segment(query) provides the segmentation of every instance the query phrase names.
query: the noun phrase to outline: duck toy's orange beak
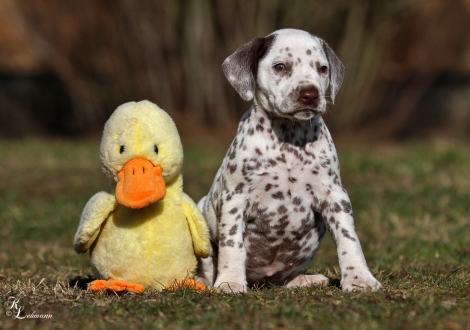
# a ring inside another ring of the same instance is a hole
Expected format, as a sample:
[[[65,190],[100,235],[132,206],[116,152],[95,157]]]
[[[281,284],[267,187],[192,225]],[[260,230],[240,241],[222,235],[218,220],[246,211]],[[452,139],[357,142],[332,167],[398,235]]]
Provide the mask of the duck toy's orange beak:
[[[125,164],[121,171],[118,172],[118,178],[119,180],[116,187],[116,197],[119,203],[130,208],[137,209],[145,207],[155,202],[164,198],[166,194],[166,186],[161,174],[163,170],[159,165],[155,166],[148,160],[144,158],[134,158]]]

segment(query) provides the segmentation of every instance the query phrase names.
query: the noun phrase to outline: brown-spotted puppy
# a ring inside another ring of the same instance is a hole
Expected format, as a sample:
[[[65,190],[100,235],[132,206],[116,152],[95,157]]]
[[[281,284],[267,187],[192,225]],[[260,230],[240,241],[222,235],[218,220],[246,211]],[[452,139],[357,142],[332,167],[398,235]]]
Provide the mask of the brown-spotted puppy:
[[[257,38],[242,46],[223,63],[223,70],[228,80],[244,100],[253,100],[253,105],[241,119],[237,133],[208,193],[198,204],[210,228],[213,248],[211,257],[199,261],[199,275],[215,287],[224,291],[245,292],[248,284],[272,284],[290,287],[329,283],[324,275],[300,275],[299,271],[311,262],[328,228],[336,244],[342,276],[341,284],[343,291],[362,289],[380,289],[381,285],[368,269],[354,225],[350,200],[341,183],[338,159],[330,134],[321,117],[325,111],[328,97],[333,101],[343,79],[344,67],[334,52],[322,39],[300,30],[286,29],[277,31],[264,38]]]

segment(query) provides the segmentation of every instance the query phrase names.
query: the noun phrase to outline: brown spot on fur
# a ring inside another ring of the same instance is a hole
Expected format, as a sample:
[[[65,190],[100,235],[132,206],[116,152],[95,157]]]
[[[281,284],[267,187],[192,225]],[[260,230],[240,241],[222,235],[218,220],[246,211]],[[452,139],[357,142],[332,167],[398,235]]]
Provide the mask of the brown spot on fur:
[[[234,235],[236,234],[238,229],[238,225],[236,224],[233,226],[232,227],[229,232],[229,235]]]
[[[236,171],[237,167],[237,165],[235,164],[233,165],[229,165],[228,168],[231,174],[232,174]]]
[[[326,209],[329,205],[329,203],[325,200],[321,203],[320,208],[322,211]]]
[[[332,207],[333,212],[336,212],[337,213],[341,211],[342,209],[340,205],[336,202],[335,201],[333,208]]]
[[[284,195],[282,191],[279,191],[273,194],[272,195],[273,198],[276,199],[284,200],[285,199]]]
[[[343,211],[347,213],[351,213],[352,209],[351,203],[349,201],[345,200],[341,200],[340,202],[343,208]]]
[[[356,240],[356,239],[350,236],[348,231],[346,229],[342,228],[341,232],[345,238],[347,238],[355,242]]]
[[[282,205],[278,207],[277,212],[281,214],[283,214],[287,212],[288,211],[286,207],[283,205]]]
[[[243,192],[244,184],[245,183],[241,182],[236,186],[235,191],[237,193],[241,193]]]

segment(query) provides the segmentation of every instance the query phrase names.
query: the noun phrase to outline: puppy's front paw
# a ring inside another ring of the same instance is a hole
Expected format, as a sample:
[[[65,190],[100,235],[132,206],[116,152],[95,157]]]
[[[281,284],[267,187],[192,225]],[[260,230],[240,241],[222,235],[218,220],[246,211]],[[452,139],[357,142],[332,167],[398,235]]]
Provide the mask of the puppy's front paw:
[[[230,293],[246,293],[247,288],[245,284],[233,282],[224,282],[220,283],[216,282],[214,285],[214,288],[220,291]]]
[[[368,271],[362,271],[364,272],[357,271],[359,272],[350,272],[344,275],[341,281],[341,286],[343,291],[346,292],[356,291],[367,290],[377,291],[383,289],[383,288],[379,281]]]

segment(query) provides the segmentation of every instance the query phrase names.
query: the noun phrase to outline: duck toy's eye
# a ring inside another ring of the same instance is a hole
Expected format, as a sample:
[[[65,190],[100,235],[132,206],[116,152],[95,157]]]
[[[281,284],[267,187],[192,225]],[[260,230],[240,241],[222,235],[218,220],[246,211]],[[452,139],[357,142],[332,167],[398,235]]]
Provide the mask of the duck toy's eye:
[[[121,155],[125,150],[125,146],[123,145],[121,145],[119,151]]]
[[[154,146],[154,151],[157,155],[158,154],[158,150],[159,151],[157,146],[155,144]]]

